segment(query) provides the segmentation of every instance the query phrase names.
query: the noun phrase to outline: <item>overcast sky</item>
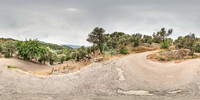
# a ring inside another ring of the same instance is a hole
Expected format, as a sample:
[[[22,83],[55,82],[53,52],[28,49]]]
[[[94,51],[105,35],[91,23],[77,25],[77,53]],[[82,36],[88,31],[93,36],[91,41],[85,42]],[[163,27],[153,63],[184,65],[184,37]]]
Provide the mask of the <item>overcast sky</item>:
[[[101,27],[105,29],[107,34],[116,31],[124,32],[130,34],[138,33],[152,35],[152,33],[158,31],[163,27],[167,28],[173,28],[175,33],[170,37],[175,38],[180,35],[185,35],[190,33],[194,33],[198,36],[200,36],[200,0],[0,0],[0,37],[6,37],[13,38],[21,40],[28,38],[38,38],[39,40],[52,43],[63,44],[90,45],[86,40],[89,33],[96,27]]]

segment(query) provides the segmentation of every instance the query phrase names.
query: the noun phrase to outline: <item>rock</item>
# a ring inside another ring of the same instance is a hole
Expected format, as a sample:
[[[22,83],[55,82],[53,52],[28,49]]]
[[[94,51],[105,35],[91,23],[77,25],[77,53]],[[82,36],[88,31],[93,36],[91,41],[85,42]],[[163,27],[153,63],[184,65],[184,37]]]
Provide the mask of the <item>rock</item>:
[[[153,48],[158,48],[156,49],[160,48],[160,44],[156,43],[152,43],[151,46]]]
[[[174,45],[173,45],[168,48],[171,50],[177,50],[178,48]]]
[[[189,49],[179,49],[179,50],[184,56],[189,55],[189,53],[192,51]]]
[[[142,43],[142,46],[147,47],[151,47],[151,44],[147,43]]]
[[[184,58],[184,57],[189,55],[190,51],[189,49],[180,49],[178,50],[173,50],[165,51],[160,53],[160,56],[163,56],[169,58],[181,59]]]
[[[95,58],[95,62],[99,62],[103,61],[103,57],[98,57],[100,58]]]
[[[200,53],[194,53],[194,55],[200,57]]]

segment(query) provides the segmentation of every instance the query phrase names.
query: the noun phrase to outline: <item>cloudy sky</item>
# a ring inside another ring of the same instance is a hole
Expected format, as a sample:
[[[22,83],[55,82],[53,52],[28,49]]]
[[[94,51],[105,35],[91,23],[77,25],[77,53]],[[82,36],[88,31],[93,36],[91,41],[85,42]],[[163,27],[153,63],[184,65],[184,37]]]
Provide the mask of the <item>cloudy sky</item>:
[[[86,40],[88,34],[92,31],[94,27],[101,27],[105,29],[107,33],[111,33],[115,31],[120,31],[129,34],[139,33],[151,35],[154,32],[159,31],[162,27],[169,28],[173,28],[175,33],[170,37],[175,38],[180,35],[185,35],[190,33],[194,33],[200,37],[200,0],[0,0],[0,37],[6,37],[13,38],[21,40],[28,38],[38,38],[39,40],[52,43],[63,44],[90,45]]]

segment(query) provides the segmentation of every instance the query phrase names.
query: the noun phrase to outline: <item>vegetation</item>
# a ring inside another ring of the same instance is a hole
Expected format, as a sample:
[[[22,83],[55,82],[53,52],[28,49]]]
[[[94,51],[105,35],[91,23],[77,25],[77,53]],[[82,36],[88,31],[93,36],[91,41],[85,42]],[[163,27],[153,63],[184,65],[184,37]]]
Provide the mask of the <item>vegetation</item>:
[[[11,56],[13,56],[13,54],[16,50],[16,42],[14,41],[8,40],[10,41],[6,41],[4,44],[4,49],[5,53]]]
[[[17,67],[16,66],[8,65],[7,68],[9,68],[16,69]]]
[[[188,35],[184,36],[186,37],[180,37],[182,36],[178,37],[179,38],[175,40],[175,45],[179,48],[190,49],[191,50],[191,54],[192,56],[195,51],[197,51],[198,53],[199,49],[198,46],[199,48],[198,44],[199,45],[196,36],[195,38],[195,34],[190,34]]]
[[[160,48],[163,49],[169,49],[169,48],[173,42],[178,48],[190,49],[191,51],[190,55],[191,54],[192,56],[194,52],[200,52],[200,39],[195,37],[195,35],[193,34],[186,35],[185,37],[179,37],[174,42],[171,38],[167,38],[173,33],[173,29],[165,30],[167,29],[163,28],[159,31],[155,33],[155,31],[152,36],[148,35],[143,35],[139,33],[134,34],[130,35],[123,32],[117,32],[117,31],[110,34],[109,33],[105,34],[105,30],[102,28],[97,27],[93,29],[93,30],[88,36],[87,41],[94,44],[92,46],[88,47],[81,46],[81,47],[74,49],[69,47],[65,45],[62,46],[55,44],[41,42],[36,39],[31,39],[23,41],[19,41],[12,39],[3,39],[5,38],[0,39],[0,52],[6,55],[4,56],[8,58],[13,56],[13,54],[17,54],[17,56],[22,58],[25,60],[37,61],[44,64],[47,62],[52,65],[56,63],[62,63],[71,59],[78,61],[94,58],[91,56],[96,56],[97,51],[100,51],[99,55],[103,53],[103,46],[105,43],[108,47],[104,49],[109,51],[112,56],[113,49],[114,50],[118,53],[123,54],[129,54],[129,49],[133,52],[137,51],[139,49],[145,49],[139,45],[143,43],[148,43],[144,45],[149,45],[153,43],[157,43],[161,44]],[[141,47],[136,47],[139,46]]]
[[[150,45],[153,41],[153,38],[152,37],[148,35],[144,35],[141,41],[144,43],[150,43]]]
[[[103,34],[103,33],[106,31],[102,28],[97,27],[95,28],[94,29],[88,36],[88,37],[87,41],[93,43],[94,45],[98,45],[97,46],[100,50],[101,54],[103,50],[102,46],[105,40]]]
[[[164,49],[169,49],[169,48],[171,44],[170,40],[165,40],[165,41],[161,43],[161,47],[159,48]]]
[[[166,42],[165,41],[169,35],[171,35],[173,31],[173,29],[169,29],[167,33],[165,29],[166,28],[162,28],[161,30],[156,33],[153,33],[153,41],[156,43]]]
[[[122,45],[120,47],[120,54],[129,54],[128,48]]]

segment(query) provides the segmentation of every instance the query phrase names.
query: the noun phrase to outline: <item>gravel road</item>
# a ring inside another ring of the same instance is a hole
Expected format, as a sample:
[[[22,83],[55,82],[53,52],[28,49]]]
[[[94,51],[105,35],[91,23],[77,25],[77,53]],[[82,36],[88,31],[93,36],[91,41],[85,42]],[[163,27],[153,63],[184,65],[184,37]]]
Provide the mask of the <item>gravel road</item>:
[[[147,59],[147,55],[153,52],[146,52],[144,53],[134,54],[122,57],[123,58],[115,58],[111,60],[99,63],[94,63],[88,66],[77,72],[71,73],[64,75],[40,76],[33,75],[29,74],[19,74],[14,70],[10,70],[1,65],[0,70],[0,99],[3,100],[15,99],[16,100],[55,100],[69,99],[76,100],[103,100],[101,99],[110,100],[119,100],[123,99],[130,100],[135,99],[146,100],[159,100],[157,99],[167,100],[171,99],[178,100],[188,99],[193,100],[198,100],[200,96],[200,72],[200,59],[196,59],[176,64],[172,62],[166,63],[153,62],[153,61]]]

